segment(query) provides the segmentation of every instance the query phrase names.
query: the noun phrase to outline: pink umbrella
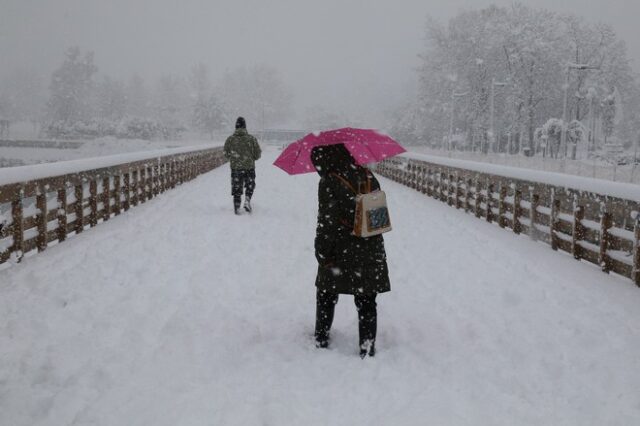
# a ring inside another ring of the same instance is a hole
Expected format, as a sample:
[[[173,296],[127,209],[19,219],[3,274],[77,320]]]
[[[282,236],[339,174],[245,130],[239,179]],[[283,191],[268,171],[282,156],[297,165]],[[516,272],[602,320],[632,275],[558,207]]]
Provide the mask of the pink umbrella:
[[[316,133],[311,133],[299,140],[289,145],[276,160],[273,164],[291,175],[316,172],[311,160],[311,151],[314,147],[323,145],[344,144],[355,160],[357,164],[363,165],[374,162],[378,162],[407,151],[394,140],[388,136],[371,129],[343,128]]]

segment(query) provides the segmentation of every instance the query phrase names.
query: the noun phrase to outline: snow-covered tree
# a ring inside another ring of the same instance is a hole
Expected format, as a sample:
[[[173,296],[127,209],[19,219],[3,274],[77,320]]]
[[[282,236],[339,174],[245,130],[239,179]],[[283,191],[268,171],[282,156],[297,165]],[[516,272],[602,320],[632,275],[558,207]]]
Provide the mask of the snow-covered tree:
[[[601,94],[609,94],[614,86],[623,94],[617,101],[619,105],[616,132],[627,138],[640,123],[640,89],[629,64],[625,46],[608,25],[593,24],[572,15],[562,15],[516,3],[508,7],[490,6],[486,8],[459,13],[445,26],[429,18],[426,25],[426,44],[419,70],[420,84],[413,116],[418,121],[410,126],[427,144],[439,145],[453,129],[459,129],[466,134],[468,148],[476,150],[487,145],[492,122],[491,94],[493,86],[493,123],[499,148],[506,146],[501,135],[512,134],[516,145],[534,153],[535,130],[552,118],[562,117],[565,80],[569,76],[567,120],[594,121],[602,115]],[[593,69],[579,69],[576,65],[586,65]],[[591,133],[596,126],[588,125]]]
[[[613,93],[607,96],[603,99],[601,103],[602,111],[602,123],[604,138],[604,143],[607,144],[609,138],[613,135],[615,124],[616,109],[617,109],[616,103],[616,99]]]
[[[635,74],[631,68],[625,43],[619,39],[611,26],[600,23],[592,24],[579,17],[567,16],[564,19],[570,50],[567,54],[576,64],[587,64],[596,68],[589,70],[574,70],[570,83],[569,93],[572,95],[569,104],[569,118],[592,122],[599,119],[604,120],[602,107],[606,104],[605,98],[611,93],[616,92],[615,101],[617,105],[615,124],[615,133],[623,140],[629,141],[633,140],[640,121],[640,88]],[[608,138],[612,135],[602,135]],[[603,128],[603,134],[607,130]]]
[[[189,78],[191,106],[192,110],[191,115],[191,122],[195,129],[212,137],[216,131],[222,130],[228,124],[230,120],[226,113],[226,106],[220,94],[213,93],[210,75],[206,65],[199,63],[192,68]]]
[[[562,132],[565,127],[563,121],[555,118],[551,118],[546,122],[542,128],[543,140],[547,141],[543,153],[552,157],[557,158],[560,152],[561,146],[560,147],[561,142]]]
[[[240,115],[246,117],[249,128],[258,129],[268,128],[282,123],[289,119],[292,113],[291,104],[292,98],[291,91],[284,81],[277,69],[264,65],[247,68],[239,68],[226,72],[216,92],[220,94],[226,102],[230,115]]]
[[[12,70],[0,80],[0,115],[13,121],[19,121],[30,122],[35,126],[42,121],[46,99],[46,89],[43,78],[33,69],[18,68]]]
[[[160,121],[168,130],[167,138],[174,138],[186,129],[186,125],[189,121],[189,101],[187,83],[181,78],[174,75],[164,75],[159,80],[154,95],[154,113],[156,120]]]
[[[92,115],[91,107],[92,93],[94,86],[93,77],[98,70],[94,62],[94,56],[92,52],[82,53],[78,47],[73,47],[67,50],[63,64],[53,73],[50,86],[50,96],[47,106],[49,120],[54,122],[71,123],[90,119]]]
[[[141,118],[144,117],[149,117],[151,114],[151,101],[149,92],[142,77],[137,74],[134,74],[127,83],[126,88],[126,113],[128,116]]]
[[[206,98],[199,98],[194,106],[192,123],[197,129],[213,138],[215,132],[225,129],[230,123],[232,118],[228,117],[225,106],[220,96],[216,94],[212,94]]]
[[[208,98],[211,93],[211,80],[209,71],[206,65],[202,63],[197,63],[191,70],[188,80],[191,92],[190,97],[194,100],[200,100]]]
[[[502,38],[507,71],[510,79],[514,116],[515,127],[525,131],[521,142],[532,150],[533,146],[535,128],[550,117],[561,115],[563,74],[562,70],[563,56],[561,29],[561,24],[557,15],[544,10],[531,9],[519,4],[514,4],[507,12],[508,24]]]
[[[389,130],[389,134],[396,139],[406,144],[416,145],[421,143],[420,139],[421,135],[416,125],[420,120],[420,110],[415,101],[413,102],[408,102],[392,112],[392,118]]]
[[[117,80],[112,79],[107,76],[105,76],[98,86],[97,91],[97,107],[98,117],[103,120],[118,121],[122,119],[125,116],[127,107],[127,98],[124,84]]]

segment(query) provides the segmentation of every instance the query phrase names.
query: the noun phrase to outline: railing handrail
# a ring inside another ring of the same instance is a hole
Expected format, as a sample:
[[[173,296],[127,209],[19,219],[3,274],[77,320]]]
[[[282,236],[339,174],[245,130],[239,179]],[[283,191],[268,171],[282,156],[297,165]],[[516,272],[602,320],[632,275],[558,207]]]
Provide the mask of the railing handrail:
[[[506,229],[510,229],[516,234],[527,234],[534,240],[542,241],[550,245],[552,249],[568,252],[576,259],[596,264],[605,272],[614,272],[631,279],[640,287],[640,203],[635,199],[615,196],[632,194],[636,188],[600,193],[593,190],[612,189],[629,185],[607,181],[599,188],[587,187],[577,188],[567,185],[567,181],[554,182],[555,177],[544,176],[543,182],[522,178],[535,176],[530,173],[508,173],[498,174],[497,171],[514,172],[501,167],[439,157],[409,155],[390,158],[375,166],[376,170],[383,175],[441,201]],[[580,178],[572,182],[593,184],[593,179]]]
[[[534,182],[597,194],[603,196],[615,197],[623,199],[640,201],[640,185],[623,182],[618,182],[588,177],[518,167],[451,158],[426,154],[412,153],[404,153],[400,157],[434,163],[455,168],[494,175],[517,180]]]
[[[222,147],[199,146],[122,154],[104,157],[5,169],[1,171],[2,182],[10,182],[0,186],[0,218],[4,216],[0,229],[0,265],[11,259],[19,262],[26,253],[36,250],[42,252],[52,243],[65,241],[68,236],[77,234],[127,210],[225,163]]]

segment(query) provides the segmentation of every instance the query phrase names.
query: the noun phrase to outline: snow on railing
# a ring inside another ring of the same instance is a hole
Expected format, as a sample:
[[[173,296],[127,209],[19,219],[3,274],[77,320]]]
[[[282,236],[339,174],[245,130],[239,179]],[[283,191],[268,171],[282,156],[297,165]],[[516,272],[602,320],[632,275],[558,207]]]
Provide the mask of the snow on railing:
[[[611,271],[632,279],[640,287],[640,204],[640,186],[557,174],[436,157],[410,154],[386,160],[374,167],[380,174],[472,214],[498,226],[549,244],[552,249],[568,252],[576,259],[581,259],[596,264],[605,272]]]
[[[64,241],[70,236],[80,233],[164,192],[226,163],[220,147],[210,148],[201,146],[124,154],[95,158],[0,169],[0,265],[10,260],[18,263],[25,254],[34,251],[43,252],[49,245]]]

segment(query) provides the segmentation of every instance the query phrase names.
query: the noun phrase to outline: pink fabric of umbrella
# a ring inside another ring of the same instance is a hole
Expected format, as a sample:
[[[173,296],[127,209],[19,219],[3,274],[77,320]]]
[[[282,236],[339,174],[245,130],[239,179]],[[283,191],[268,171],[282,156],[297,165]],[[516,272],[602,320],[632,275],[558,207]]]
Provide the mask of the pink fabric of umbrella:
[[[407,151],[394,140],[388,136],[371,129],[343,128],[316,133],[311,133],[299,140],[289,145],[275,161],[275,165],[291,175],[316,172],[311,160],[311,151],[314,147],[323,145],[344,144],[355,160],[357,164],[363,165],[374,162],[378,162]]]

